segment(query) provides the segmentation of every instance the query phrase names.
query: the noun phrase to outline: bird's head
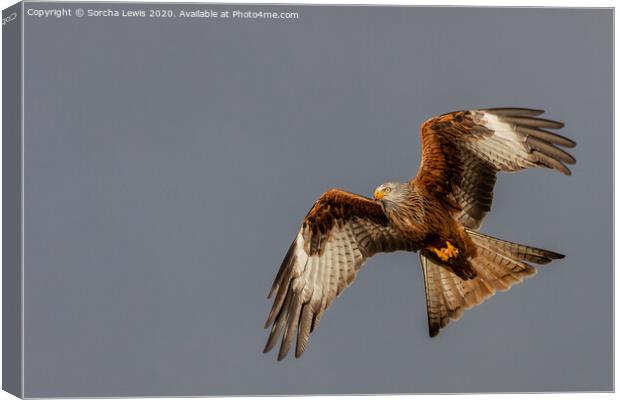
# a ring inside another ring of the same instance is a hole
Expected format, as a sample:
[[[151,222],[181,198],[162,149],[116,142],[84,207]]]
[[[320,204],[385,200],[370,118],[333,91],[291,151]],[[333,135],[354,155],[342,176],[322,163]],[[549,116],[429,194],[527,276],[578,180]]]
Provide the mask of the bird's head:
[[[418,216],[422,211],[414,186],[410,183],[390,182],[382,184],[375,189],[374,194],[375,201],[379,203],[386,214],[390,215],[394,213],[410,216]]]
[[[397,182],[388,182],[382,184],[375,189],[374,194],[374,199],[383,202],[381,203],[392,202],[396,202],[402,199],[405,194],[404,186],[408,185]]]

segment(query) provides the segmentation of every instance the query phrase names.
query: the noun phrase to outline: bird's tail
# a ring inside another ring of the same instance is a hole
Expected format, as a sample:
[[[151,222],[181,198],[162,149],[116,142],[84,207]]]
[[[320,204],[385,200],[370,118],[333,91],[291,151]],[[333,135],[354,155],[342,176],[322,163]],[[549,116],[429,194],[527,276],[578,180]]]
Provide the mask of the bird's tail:
[[[524,279],[535,275],[537,270],[527,263],[546,264],[555,259],[562,259],[563,255],[550,251],[510,242],[488,236],[472,230],[466,230],[477,248],[477,256],[470,260],[476,275],[473,279],[463,280],[455,274],[422,255],[420,257],[425,280],[429,333],[431,337],[436,336],[441,328],[445,327],[451,320],[458,320],[462,315],[465,309],[475,307],[499,291],[505,291]]]

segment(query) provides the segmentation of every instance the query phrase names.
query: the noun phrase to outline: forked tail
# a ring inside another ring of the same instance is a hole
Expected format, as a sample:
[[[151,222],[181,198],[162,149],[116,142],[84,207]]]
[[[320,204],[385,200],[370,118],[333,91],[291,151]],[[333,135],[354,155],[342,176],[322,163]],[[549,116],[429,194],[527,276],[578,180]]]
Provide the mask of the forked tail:
[[[524,279],[535,275],[537,270],[527,263],[546,264],[555,259],[560,259],[565,256],[551,251],[523,245],[491,237],[472,230],[466,230],[470,237],[477,247],[477,256],[470,261],[477,276],[469,280],[463,280],[447,269],[420,255],[420,259],[425,280],[429,333],[432,338],[452,320],[458,320],[462,315],[465,309],[475,307],[491,296],[497,291],[505,291]]]

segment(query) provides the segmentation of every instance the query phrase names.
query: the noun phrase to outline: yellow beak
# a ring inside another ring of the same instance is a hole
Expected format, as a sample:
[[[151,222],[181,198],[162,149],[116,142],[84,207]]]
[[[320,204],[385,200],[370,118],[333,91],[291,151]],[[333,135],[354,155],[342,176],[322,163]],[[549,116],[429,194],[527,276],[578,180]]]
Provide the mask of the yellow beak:
[[[376,200],[380,200],[385,197],[384,193],[380,191],[376,190],[374,193],[374,197]]]

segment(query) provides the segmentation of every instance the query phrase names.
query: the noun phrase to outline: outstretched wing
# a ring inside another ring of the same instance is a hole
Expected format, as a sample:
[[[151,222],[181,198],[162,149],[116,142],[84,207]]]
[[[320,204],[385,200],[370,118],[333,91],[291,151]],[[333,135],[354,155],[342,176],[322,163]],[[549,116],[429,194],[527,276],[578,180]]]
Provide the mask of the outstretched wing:
[[[576,142],[546,130],[563,128],[563,123],[535,117],[545,112],[541,110],[517,108],[497,108],[491,109],[458,111],[431,118],[421,125],[422,158],[420,168],[413,182],[420,187],[436,192],[440,198],[445,198],[448,205],[457,205],[458,212],[456,217],[464,226],[477,230],[491,206],[497,171],[513,172],[532,167],[540,167],[554,169],[570,176],[570,171],[565,164],[575,164],[575,159],[559,147],[574,147]]]
[[[391,252],[399,250],[416,251],[414,244],[403,238],[396,229],[392,228],[380,205],[367,198],[335,189],[323,194],[308,213],[297,236],[291,245],[276,277],[268,297],[276,296],[264,328],[272,327],[264,352],[270,351],[282,335],[278,360],[283,359],[287,354],[296,336],[295,356],[300,357],[305,350],[310,334],[317,326],[322,315],[332,302],[345,288],[351,284],[360,268],[367,259],[378,252]]]

